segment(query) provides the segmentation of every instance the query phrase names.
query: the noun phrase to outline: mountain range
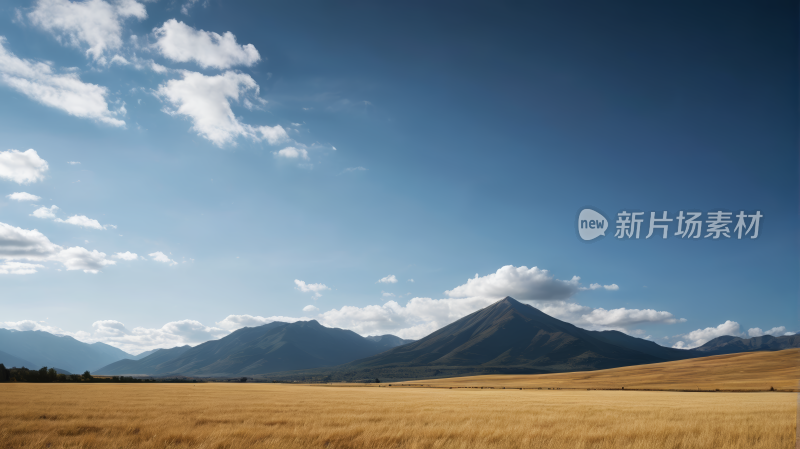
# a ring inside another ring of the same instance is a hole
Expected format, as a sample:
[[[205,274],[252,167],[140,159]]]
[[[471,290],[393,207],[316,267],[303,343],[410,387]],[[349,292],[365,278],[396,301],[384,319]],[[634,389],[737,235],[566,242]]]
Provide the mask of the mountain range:
[[[187,346],[161,350],[139,360],[122,360],[99,369],[97,375],[162,375],[177,374],[193,376],[237,376],[316,368],[338,365],[379,353],[410,341],[391,335],[363,337],[349,330],[323,327],[316,320],[291,323],[275,322],[256,327],[240,329],[221,339],[207,342],[192,348]]]
[[[689,350],[670,348],[616,331],[588,331],[552,317],[531,306],[508,297],[460,319],[417,341],[407,340],[391,335],[363,337],[349,330],[325,327],[313,320],[292,323],[274,322],[256,327],[240,329],[218,340],[209,341],[194,347],[186,346],[150,351],[134,356],[102,343],[87,344],[68,337],[61,337],[38,331],[19,332],[0,329],[0,362],[8,367],[23,364],[36,368],[45,365],[79,373],[87,369],[98,375],[132,375],[218,377],[252,376],[277,380],[344,380],[428,378],[480,374],[523,373],[546,373],[603,369],[749,351],[778,350],[800,346],[800,335],[778,337],[766,336],[747,339],[730,336],[718,337],[695,349]]]

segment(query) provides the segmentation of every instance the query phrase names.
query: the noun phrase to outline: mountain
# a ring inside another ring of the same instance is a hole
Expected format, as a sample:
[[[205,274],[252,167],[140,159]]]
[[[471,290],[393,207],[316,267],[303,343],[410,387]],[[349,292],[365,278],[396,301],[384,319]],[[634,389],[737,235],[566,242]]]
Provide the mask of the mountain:
[[[375,372],[386,377],[413,377],[416,372],[425,375],[452,375],[458,373],[536,373],[593,370],[674,360],[691,356],[690,351],[671,350],[647,341],[613,333],[587,331],[552,317],[531,306],[519,302],[510,297],[506,298],[461,319],[415,342],[394,348],[378,355],[359,360],[338,368],[342,371],[362,372],[365,378],[374,377]]]
[[[754,351],[775,351],[792,348],[800,348],[800,335],[795,335],[775,337],[768,335],[759,337],[755,337],[747,339],[731,336],[724,336],[718,337],[693,350],[699,352],[704,356]]]
[[[130,354],[103,343],[86,344],[68,336],[59,336],[41,331],[19,331],[4,329],[0,329],[0,347],[2,351],[16,357],[30,362],[37,367],[45,366],[52,367],[57,367],[72,373],[82,373],[87,370],[92,371],[121,359],[133,357]]]
[[[12,355],[2,351],[0,351],[0,364],[2,364],[7,368],[11,368],[13,367],[20,368],[24,367],[30,369],[38,369],[42,366],[36,364]]]
[[[94,374],[101,375],[145,375],[157,371],[157,367],[162,364],[178,358],[191,348],[191,346],[187,345],[168,349],[157,349],[152,351],[148,351],[150,354],[141,359],[124,359],[113,363],[97,370]]]
[[[140,360],[162,349],[160,348],[156,348],[156,349],[145,351],[130,358],[132,360]]]
[[[256,327],[240,329],[221,339],[210,341],[188,349],[174,357],[176,348],[158,351],[138,361],[126,360],[101,368],[97,374],[113,374],[166,375],[177,374],[193,376],[237,376],[316,368],[343,364],[358,359],[374,355],[402,344],[407,341],[391,335],[365,338],[349,330],[325,327],[313,320],[291,323],[275,322]]]
[[[394,335],[386,334],[387,335],[374,336],[370,336],[364,337],[368,340],[378,343],[382,347],[387,350],[392,348],[414,342],[414,340],[403,339]]]

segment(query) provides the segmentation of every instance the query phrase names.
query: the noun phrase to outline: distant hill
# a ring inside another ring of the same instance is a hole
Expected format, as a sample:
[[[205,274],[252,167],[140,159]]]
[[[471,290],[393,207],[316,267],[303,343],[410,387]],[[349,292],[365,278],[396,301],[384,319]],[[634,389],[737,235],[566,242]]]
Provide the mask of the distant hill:
[[[162,349],[163,348],[156,348],[156,349],[145,351],[130,358],[132,360],[140,360]]]
[[[374,336],[370,336],[364,337],[369,340],[378,343],[382,347],[388,350],[395,347],[400,346],[414,342],[414,340],[403,339],[394,335],[386,334],[387,335]]]
[[[424,377],[435,375],[452,375],[458,373],[536,373],[592,370],[659,362],[692,356],[691,352],[661,347],[654,343],[621,334],[587,331],[552,317],[531,306],[506,298],[457,321],[415,342],[339,367],[341,371],[363,372],[363,377],[413,377],[414,372]]]
[[[185,346],[177,347],[166,349],[158,349],[151,351],[149,355],[137,360],[131,359],[124,359],[113,363],[97,370],[94,374],[101,375],[146,375],[158,371],[158,366],[175,359],[182,355],[192,347],[185,344]]]
[[[656,357],[665,361],[683,360],[689,358],[705,356],[709,354],[700,354],[685,350],[666,347],[660,345],[652,341],[634,337],[618,331],[609,330],[611,331],[586,331],[595,337],[608,343],[634,350]]]
[[[759,337],[755,337],[747,339],[731,336],[724,336],[718,337],[693,350],[706,355],[727,354],[754,351],[775,351],[793,348],[800,348],[800,335],[783,336],[777,337],[767,335]]]
[[[178,374],[192,376],[240,376],[338,365],[379,353],[402,344],[407,341],[390,335],[365,338],[349,330],[325,327],[313,320],[291,323],[275,322],[256,327],[240,329],[223,338],[204,343],[178,354],[176,348],[158,351],[138,361],[123,361],[101,368],[97,374],[120,374],[161,375]]]
[[[92,371],[121,359],[133,357],[130,354],[103,343],[86,344],[68,336],[59,336],[41,331],[19,331],[4,329],[0,329],[0,347],[5,353],[29,362],[38,368],[42,366],[57,367],[72,373],[82,373],[87,370]]]

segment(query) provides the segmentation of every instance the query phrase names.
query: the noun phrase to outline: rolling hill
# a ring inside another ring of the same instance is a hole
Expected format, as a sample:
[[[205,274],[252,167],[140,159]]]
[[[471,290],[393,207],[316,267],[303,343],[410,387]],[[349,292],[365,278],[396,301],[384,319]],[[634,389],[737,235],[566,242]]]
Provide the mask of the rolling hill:
[[[684,360],[585,372],[526,375],[490,375],[414,381],[409,384],[437,387],[504,388],[622,389],[681,390],[701,390],[766,391],[772,388],[784,391],[797,391],[800,377],[800,350],[795,348],[778,351],[763,351],[709,356]]]

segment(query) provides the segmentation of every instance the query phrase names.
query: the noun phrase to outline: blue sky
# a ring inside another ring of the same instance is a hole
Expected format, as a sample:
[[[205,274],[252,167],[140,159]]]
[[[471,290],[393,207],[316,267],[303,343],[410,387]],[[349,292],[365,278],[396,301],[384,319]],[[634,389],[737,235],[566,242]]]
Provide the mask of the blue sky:
[[[113,344],[132,352],[218,338],[239,327],[281,319],[310,319],[366,334],[391,333],[416,339],[508,293],[560,318],[592,329],[618,329],[668,345],[694,346],[718,335],[798,332],[798,296],[797,6],[790,2],[644,5],[640,2],[512,4],[266,2],[90,0],[7,1],[0,8],[0,199],[0,254],[3,328],[46,330]],[[621,210],[646,212],[725,211],[763,214],[758,239],[682,239],[678,237],[632,240],[605,238],[587,244],[576,236],[576,214],[588,205],[614,221]],[[7,196],[24,191],[40,199],[18,201]]]

